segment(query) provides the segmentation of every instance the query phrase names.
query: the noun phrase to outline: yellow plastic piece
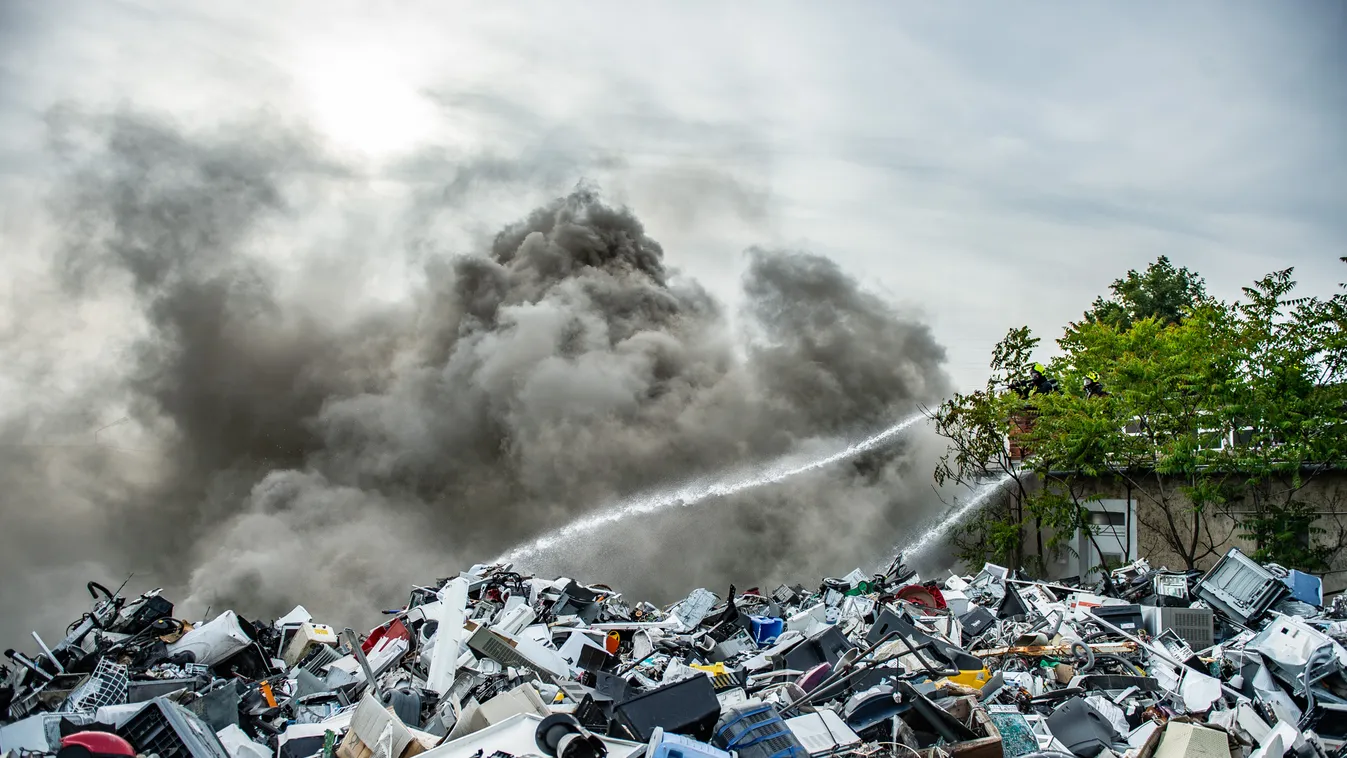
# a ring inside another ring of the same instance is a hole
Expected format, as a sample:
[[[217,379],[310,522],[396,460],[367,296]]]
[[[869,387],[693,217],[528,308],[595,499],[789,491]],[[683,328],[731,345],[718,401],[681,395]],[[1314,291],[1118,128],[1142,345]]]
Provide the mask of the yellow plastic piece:
[[[980,689],[991,677],[991,673],[987,668],[975,670],[961,670],[959,675],[948,677],[947,681],[968,687]]]
[[[691,668],[693,668],[709,672],[713,676],[723,676],[729,673],[723,663],[716,663],[711,665],[695,664],[691,664]]]

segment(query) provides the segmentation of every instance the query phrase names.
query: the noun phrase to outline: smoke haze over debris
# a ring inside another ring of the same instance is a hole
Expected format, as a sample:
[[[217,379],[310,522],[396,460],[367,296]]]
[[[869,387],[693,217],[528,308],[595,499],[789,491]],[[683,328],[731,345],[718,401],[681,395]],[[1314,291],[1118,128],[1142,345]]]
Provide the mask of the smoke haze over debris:
[[[890,305],[829,259],[795,250],[749,249],[735,313],[674,267],[679,252],[663,250],[631,209],[605,202],[598,188],[582,183],[469,250],[435,239],[427,195],[409,200],[406,214],[363,218],[358,201],[372,181],[331,155],[311,135],[265,120],[194,132],[133,110],[94,115],[65,107],[49,114],[50,147],[61,168],[49,206],[56,228],[42,266],[22,270],[2,337],[5,352],[23,356],[4,376],[19,404],[0,414],[5,521],[0,566],[11,581],[0,605],[6,635],[68,617],[86,578],[109,584],[134,571],[132,590],[164,585],[188,612],[235,606],[254,614],[279,614],[298,601],[345,624],[375,599],[396,604],[410,583],[455,571],[632,492],[830,444],[884,426],[945,394],[944,351],[921,320]],[[654,596],[700,583],[812,576],[876,560],[897,537],[896,521],[933,510],[924,465],[908,483],[902,475],[920,452],[905,442],[848,464],[744,494],[696,512],[660,514],[612,528],[542,561]],[[412,283],[399,297],[371,297],[381,275],[404,266]],[[357,222],[331,227],[333,208],[352,208]],[[116,432],[116,445],[89,435]],[[416,232],[384,233],[401,222]]]

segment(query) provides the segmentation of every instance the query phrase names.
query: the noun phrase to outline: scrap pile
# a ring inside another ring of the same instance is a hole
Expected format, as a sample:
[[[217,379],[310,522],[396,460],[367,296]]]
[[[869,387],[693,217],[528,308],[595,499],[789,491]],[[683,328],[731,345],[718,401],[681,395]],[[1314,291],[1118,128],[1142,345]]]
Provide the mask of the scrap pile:
[[[365,635],[316,623],[302,606],[278,620],[258,623],[230,611],[195,624],[179,620],[158,590],[130,600],[91,582],[94,605],[54,647],[37,637],[33,655],[11,650],[0,695],[0,752],[82,758],[121,755],[166,758],[504,758],[533,755],[561,758],[803,758],[832,755],[1003,758],[1074,755],[1080,758],[1321,758],[1343,755],[1347,729],[1347,603],[1324,603],[1318,578],[1252,561],[1234,549],[1205,575],[1152,569],[1143,559],[1088,586],[1034,582],[990,564],[976,575],[924,581],[897,559],[883,572],[826,579],[820,584],[717,594],[701,588],[669,607],[630,602],[610,587],[522,575],[508,565],[484,565],[411,591],[408,604]]]

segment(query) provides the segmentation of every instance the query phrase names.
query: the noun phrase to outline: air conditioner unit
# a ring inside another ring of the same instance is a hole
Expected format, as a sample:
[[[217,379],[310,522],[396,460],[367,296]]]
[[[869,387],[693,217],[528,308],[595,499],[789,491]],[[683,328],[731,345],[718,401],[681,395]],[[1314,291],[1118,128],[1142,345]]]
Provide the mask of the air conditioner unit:
[[[1168,630],[1172,630],[1195,651],[1201,651],[1215,644],[1213,611],[1209,608],[1165,607],[1141,606],[1144,625],[1152,636],[1158,636]]]

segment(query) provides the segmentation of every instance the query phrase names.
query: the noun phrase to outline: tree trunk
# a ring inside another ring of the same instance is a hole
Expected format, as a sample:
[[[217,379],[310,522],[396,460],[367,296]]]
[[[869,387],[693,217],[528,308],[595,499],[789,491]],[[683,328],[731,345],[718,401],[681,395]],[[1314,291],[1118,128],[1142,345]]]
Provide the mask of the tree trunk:
[[[1047,577],[1046,564],[1046,558],[1044,552],[1043,537],[1040,519],[1035,517],[1035,528],[1036,546],[1039,563],[1040,576]]]

